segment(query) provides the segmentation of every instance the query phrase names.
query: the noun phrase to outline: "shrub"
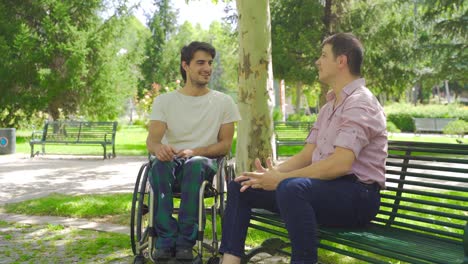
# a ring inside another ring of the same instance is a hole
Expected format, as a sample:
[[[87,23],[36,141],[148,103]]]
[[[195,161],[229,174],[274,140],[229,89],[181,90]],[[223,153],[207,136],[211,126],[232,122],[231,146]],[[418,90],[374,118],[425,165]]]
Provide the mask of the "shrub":
[[[467,122],[463,120],[457,120],[448,123],[447,126],[444,127],[443,132],[445,134],[457,135],[461,137],[462,137],[466,134],[468,134],[468,122]]]
[[[462,120],[468,121],[468,108],[462,106],[457,104],[439,105],[432,104],[426,105],[419,105],[415,106],[411,104],[405,103],[393,103],[385,106],[385,112],[387,116],[387,120],[393,122],[401,131],[406,132],[413,132],[415,128],[412,118],[456,118]]]
[[[147,131],[148,129],[148,121],[146,120],[141,119],[137,119],[133,121],[133,125],[136,126],[142,127],[146,129]]]
[[[282,121],[283,116],[279,107],[275,107],[273,110],[273,121]]]
[[[393,123],[396,127],[398,129],[401,131],[408,132],[412,132],[415,130],[415,126],[411,115],[407,113],[392,113],[387,115],[387,121]]]
[[[298,114],[292,114],[287,116],[287,121],[305,122],[315,122],[317,118],[317,115],[315,114],[310,115]]]
[[[393,122],[389,121],[387,121],[387,131],[391,133],[398,133],[402,131],[399,129],[398,128]]]

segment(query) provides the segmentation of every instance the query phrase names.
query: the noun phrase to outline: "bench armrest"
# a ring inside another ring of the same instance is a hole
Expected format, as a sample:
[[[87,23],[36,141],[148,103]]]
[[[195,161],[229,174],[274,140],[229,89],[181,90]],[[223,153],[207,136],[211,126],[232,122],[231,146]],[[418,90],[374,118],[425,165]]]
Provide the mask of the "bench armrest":
[[[44,131],[42,130],[34,130],[33,132],[32,130],[31,139],[33,141],[42,141],[43,139]]]
[[[107,142],[108,136],[113,144],[114,143],[112,139],[114,135],[114,132],[111,133],[107,132],[104,134],[104,141]]]

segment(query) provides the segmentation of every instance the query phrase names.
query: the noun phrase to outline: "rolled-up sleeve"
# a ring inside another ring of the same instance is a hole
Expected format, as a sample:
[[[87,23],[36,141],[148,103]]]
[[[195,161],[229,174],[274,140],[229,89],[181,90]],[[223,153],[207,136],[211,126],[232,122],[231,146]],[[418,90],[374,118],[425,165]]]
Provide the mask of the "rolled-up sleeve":
[[[340,119],[340,123],[338,124],[337,135],[334,142],[334,147],[340,147],[348,149],[352,151],[357,158],[362,149],[369,144],[370,139],[372,136],[372,131],[375,121],[371,110],[365,107],[355,107],[343,110]]]

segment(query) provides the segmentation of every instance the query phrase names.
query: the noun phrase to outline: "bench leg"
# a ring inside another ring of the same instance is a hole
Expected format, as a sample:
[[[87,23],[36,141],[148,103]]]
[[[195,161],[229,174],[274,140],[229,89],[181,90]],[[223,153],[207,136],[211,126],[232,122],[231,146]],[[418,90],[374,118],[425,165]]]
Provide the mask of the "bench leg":
[[[30,143],[31,152],[30,157],[31,158],[35,157],[34,156],[34,144]]]
[[[115,158],[116,157],[115,150],[115,144],[112,144],[112,157]]]
[[[103,156],[104,154],[104,159],[108,158],[107,157],[106,144],[102,144],[104,153]]]

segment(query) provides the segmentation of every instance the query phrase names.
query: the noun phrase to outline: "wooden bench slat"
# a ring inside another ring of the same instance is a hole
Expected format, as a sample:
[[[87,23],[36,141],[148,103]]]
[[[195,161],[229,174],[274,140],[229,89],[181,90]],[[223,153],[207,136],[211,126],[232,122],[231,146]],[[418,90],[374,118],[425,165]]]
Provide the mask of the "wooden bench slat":
[[[419,161],[433,161],[447,163],[451,163],[468,164],[468,159],[454,158],[443,158],[439,157],[435,158],[436,157],[417,156],[397,155],[393,154],[389,154],[388,157],[390,159],[398,159],[402,160],[411,158],[412,160]]]
[[[414,213],[418,213],[425,214],[428,216],[433,216],[435,215],[443,217],[447,217],[452,219],[456,219],[464,221],[468,221],[468,217],[440,211],[435,209],[429,210],[431,209],[426,209],[412,206],[400,205],[399,208],[400,210],[404,210],[406,214],[402,214],[396,213],[392,215],[400,215],[400,216],[404,215],[408,217],[413,217]],[[439,204],[440,206],[439,208],[451,209],[460,210],[466,209],[466,207],[458,206],[443,204]],[[382,202],[383,209],[378,213],[382,213],[387,212],[384,209],[386,208],[393,209],[393,207],[391,203],[387,202]],[[424,204],[433,206],[436,204],[429,204],[425,203]],[[457,227],[460,228],[460,226]]]
[[[403,172],[391,169],[390,169],[386,172],[387,176],[395,175],[393,176],[407,176],[417,178],[429,179],[440,180],[447,182],[449,182],[468,183],[468,179],[462,177],[454,176],[446,176],[439,174],[429,174],[425,173],[409,172]]]
[[[390,229],[378,226],[370,226],[366,231],[358,230],[355,232],[348,230],[321,229],[322,238],[341,244],[346,245],[368,251],[376,254],[385,255],[410,263],[459,263],[463,260],[462,247],[458,244],[453,243],[442,239],[434,239],[408,230],[396,228]],[[380,260],[374,258],[369,261],[371,263],[380,263]],[[411,255],[406,254],[410,249],[413,254]],[[335,251],[333,247],[331,251]]]

